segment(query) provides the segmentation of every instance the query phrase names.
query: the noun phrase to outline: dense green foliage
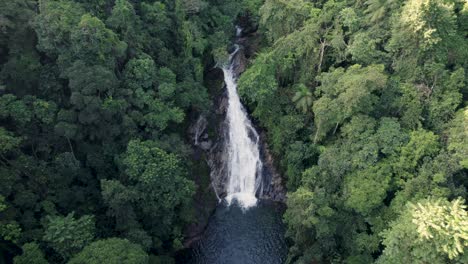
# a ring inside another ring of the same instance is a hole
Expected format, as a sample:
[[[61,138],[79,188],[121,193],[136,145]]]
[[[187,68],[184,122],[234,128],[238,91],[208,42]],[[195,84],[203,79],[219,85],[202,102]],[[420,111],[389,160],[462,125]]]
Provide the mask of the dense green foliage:
[[[265,39],[260,51],[239,81],[239,90],[260,125],[267,131],[269,144],[288,182],[288,208],[284,217],[291,245],[288,263],[437,263],[466,263],[467,240],[468,236],[466,206],[468,179],[467,163],[468,129],[467,89],[468,65],[468,2],[461,0],[356,1],[352,0],[265,0],[257,13],[260,32]]]
[[[390,228],[383,233],[384,238],[383,243],[386,247],[381,258],[379,260],[380,263],[400,263],[404,262],[419,263],[447,263],[451,260],[455,260],[455,262],[464,263],[468,262],[468,255],[464,254],[464,248],[468,246],[468,221],[466,207],[461,199],[456,199],[450,203],[445,200],[435,200],[423,201],[415,205],[409,203],[408,207],[399,217],[399,218],[390,224]]]
[[[92,241],[94,237],[94,222],[92,217],[88,215],[83,216],[78,219],[74,219],[74,212],[65,217],[59,216],[52,217],[48,216],[48,222],[46,226],[45,234],[43,239],[50,244],[52,248],[65,258],[67,258],[81,251],[81,249]]]
[[[102,263],[104,259],[119,264],[118,258],[127,259],[127,263],[144,263],[153,257],[171,255],[182,246],[183,228],[194,219],[191,209],[192,197],[198,188],[189,172],[194,165],[190,158],[190,149],[185,137],[190,115],[210,110],[211,102],[204,81],[204,70],[225,60],[227,44],[234,31],[234,18],[242,11],[241,2],[233,3],[217,0],[97,0],[0,0],[0,178],[2,182],[0,189],[0,262],[14,258],[16,263],[64,263],[72,259],[71,263]]]
[[[139,245],[133,244],[127,240],[115,238],[96,241],[88,245],[84,250],[74,257],[67,263],[72,264],[91,264],[112,263],[133,264],[148,263],[148,255]]]
[[[14,257],[14,263],[17,264],[46,264],[48,263],[44,255],[39,247],[36,243],[27,243],[23,245],[22,250],[22,255]]]
[[[226,50],[237,16],[247,14],[258,29],[259,49],[239,81],[239,93],[266,134],[268,144],[281,171],[287,180],[288,196],[285,220],[290,248],[287,263],[467,263],[468,238],[466,205],[468,178],[468,2],[464,0],[238,0],[0,0],[0,208],[0,256],[18,263],[147,263],[153,260],[170,262],[170,256],[183,245],[183,230],[193,219],[192,198],[199,188],[191,174],[195,166],[186,137],[190,116],[211,109],[211,102],[205,80],[205,69],[226,63]]]

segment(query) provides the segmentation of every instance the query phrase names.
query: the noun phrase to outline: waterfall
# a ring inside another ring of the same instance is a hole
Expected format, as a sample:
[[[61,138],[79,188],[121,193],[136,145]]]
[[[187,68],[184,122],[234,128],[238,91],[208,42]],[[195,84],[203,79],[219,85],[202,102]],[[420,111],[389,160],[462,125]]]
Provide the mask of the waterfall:
[[[226,145],[228,155],[227,166],[228,175],[226,189],[227,194],[226,199],[229,205],[235,199],[241,207],[245,209],[256,205],[257,201],[256,195],[257,191],[262,185],[262,162],[260,158],[259,141],[259,136],[248,117],[246,112],[240,101],[237,91],[237,81],[235,76],[233,59],[240,47],[236,46],[236,50],[230,55],[229,65],[223,68],[225,82],[228,94],[228,106],[226,118],[228,125],[228,141]]]
[[[240,37],[242,33],[242,28],[238,26],[235,26],[236,30],[236,37]]]

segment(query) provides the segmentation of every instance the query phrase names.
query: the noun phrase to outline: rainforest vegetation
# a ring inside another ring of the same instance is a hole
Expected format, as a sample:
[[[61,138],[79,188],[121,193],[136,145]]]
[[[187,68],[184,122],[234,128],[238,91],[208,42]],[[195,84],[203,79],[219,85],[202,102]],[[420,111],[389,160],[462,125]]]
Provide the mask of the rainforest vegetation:
[[[192,149],[186,133],[194,116],[213,109],[206,71],[225,62],[236,23],[240,17],[249,22],[256,40],[254,54],[239,81],[239,92],[254,121],[265,133],[268,146],[285,181],[288,192],[284,219],[289,250],[287,263],[468,263],[468,216],[466,207],[468,176],[468,3],[464,0],[90,0],[0,0],[0,263],[34,264],[57,263],[172,263],[174,254],[183,247],[185,227],[194,221],[194,196],[200,189],[193,172],[198,163],[191,158]]]

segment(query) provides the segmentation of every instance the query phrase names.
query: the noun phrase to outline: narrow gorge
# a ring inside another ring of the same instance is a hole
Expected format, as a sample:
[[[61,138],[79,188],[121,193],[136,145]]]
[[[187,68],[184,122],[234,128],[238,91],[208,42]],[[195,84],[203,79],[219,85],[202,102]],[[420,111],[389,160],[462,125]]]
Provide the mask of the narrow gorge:
[[[287,252],[287,248],[284,239],[284,227],[282,221],[282,214],[284,210],[284,189],[281,182],[281,177],[274,168],[271,157],[266,146],[251,120],[237,93],[237,80],[246,64],[245,47],[241,45],[248,41],[248,37],[243,37],[243,32],[240,27],[236,27],[236,38],[228,62],[222,68],[224,80],[224,91],[218,101],[217,109],[221,116],[218,129],[220,132],[214,145],[206,133],[208,123],[204,116],[200,116],[192,127],[194,145],[206,151],[211,171],[212,188],[215,192],[219,202],[205,229],[196,242],[192,244],[192,250],[185,259],[178,261],[188,263],[284,263]]]

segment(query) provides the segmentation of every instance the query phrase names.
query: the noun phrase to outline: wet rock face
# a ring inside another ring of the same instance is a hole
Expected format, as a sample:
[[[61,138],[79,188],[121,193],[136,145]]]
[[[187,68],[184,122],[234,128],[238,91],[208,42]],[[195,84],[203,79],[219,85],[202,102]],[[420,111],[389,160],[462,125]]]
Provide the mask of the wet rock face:
[[[242,45],[241,47],[234,57],[233,58],[233,65],[234,73],[236,77],[240,76],[241,73],[245,71],[246,67],[248,62],[245,56],[245,50]]]
[[[190,127],[189,131],[192,137],[192,141],[194,146],[199,148],[204,151],[206,151],[210,150],[213,145],[212,141],[209,137],[207,132],[207,128],[208,122],[205,116],[204,115],[200,115],[196,122]]]
[[[227,125],[224,119],[228,102],[224,93],[214,100],[216,108],[210,113],[208,117],[204,115],[200,115],[195,123],[191,126],[189,131],[195,148],[204,152],[210,171],[211,185],[218,199],[225,197],[225,184],[227,180],[227,162],[228,154],[225,147],[226,141],[228,137]],[[209,135],[208,131],[214,131],[214,136]]]
[[[208,122],[204,115],[200,115],[196,122],[190,127],[189,131],[192,136],[192,138],[194,146],[199,146],[203,141],[201,140],[209,138],[207,137],[209,136],[205,133],[207,126]]]
[[[228,136],[227,125],[223,124],[226,122],[222,122],[222,124],[219,130],[220,133],[218,138],[213,146],[208,152],[208,163],[210,167],[211,171],[210,175],[212,183],[212,186],[219,200],[226,196],[226,190],[225,188],[228,177],[228,170],[227,166],[228,162],[228,154],[226,150],[225,144],[227,144],[226,140]]]
[[[286,190],[284,186],[283,179],[276,169],[273,158],[271,154],[265,141],[265,133],[261,133],[261,153],[263,164],[263,191],[260,195],[260,198],[265,199],[272,200],[278,202],[286,202]]]

